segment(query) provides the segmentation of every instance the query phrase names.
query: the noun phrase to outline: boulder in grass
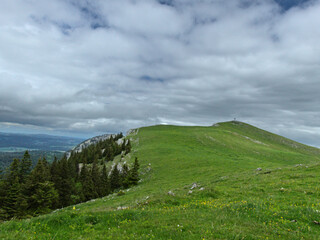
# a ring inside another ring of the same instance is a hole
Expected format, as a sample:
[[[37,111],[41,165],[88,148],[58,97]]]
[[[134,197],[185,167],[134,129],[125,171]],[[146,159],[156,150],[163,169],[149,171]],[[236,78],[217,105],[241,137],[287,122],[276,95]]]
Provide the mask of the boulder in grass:
[[[190,189],[191,190],[195,189],[196,188],[200,186],[196,183],[193,183]]]
[[[175,195],[171,190],[170,192],[169,190],[168,195],[172,196],[176,196]]]

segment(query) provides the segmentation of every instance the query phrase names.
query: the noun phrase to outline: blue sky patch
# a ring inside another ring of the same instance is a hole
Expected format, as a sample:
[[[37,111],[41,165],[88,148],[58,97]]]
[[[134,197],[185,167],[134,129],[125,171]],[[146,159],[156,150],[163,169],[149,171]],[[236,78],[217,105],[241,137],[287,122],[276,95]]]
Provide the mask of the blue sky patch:
[[[285,12],[286,11],[293,7],[300,6],[306,3],[307,2],[311,1],[309,0],[275,0],[275,2],[279,4],[282,8]]]
[[[151,77],[147,75],[144,75],[140,77],[140,80],[143,80],[149,82],[164,82],[164,79],[160,78],[157,78]]]

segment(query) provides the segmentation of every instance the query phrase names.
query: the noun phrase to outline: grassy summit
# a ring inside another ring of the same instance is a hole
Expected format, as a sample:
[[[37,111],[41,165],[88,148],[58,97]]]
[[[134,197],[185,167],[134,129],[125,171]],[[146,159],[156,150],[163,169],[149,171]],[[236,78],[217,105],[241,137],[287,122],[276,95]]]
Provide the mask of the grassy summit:
[[[138,133],[129,135],[132,139],[133,147],[131,157],[137,156],[141,165],[141,183],[120,196],[114,194],[107,197],[63,209],[50,214],[27,220],[14,220],[0,224],[0,239],[317,239],[320,235],[320,199],[319,185],[320,175],[320,150],[287,139],[240,122],[228,122],[209,127],[152,126],[139,129]],[[256,170],[262,168],[261,172]]]

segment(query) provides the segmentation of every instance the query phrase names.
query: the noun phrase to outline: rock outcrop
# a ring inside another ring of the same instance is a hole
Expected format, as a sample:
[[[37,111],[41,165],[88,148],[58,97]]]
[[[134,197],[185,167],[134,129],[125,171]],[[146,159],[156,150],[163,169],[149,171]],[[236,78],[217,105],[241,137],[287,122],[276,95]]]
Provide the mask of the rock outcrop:
[[[86,140],[79,144],[71,150],[67,152],[66,153],[67,158],[69,158],[71,154],[71,152],[75,152],[78,153],[84,151],[82,150],[93,144],[97,144],[98,142],[103,141],[110,138],[111,136],[115,137],[117,135],[113,134],[105,134],[103,135],[97,136]]]

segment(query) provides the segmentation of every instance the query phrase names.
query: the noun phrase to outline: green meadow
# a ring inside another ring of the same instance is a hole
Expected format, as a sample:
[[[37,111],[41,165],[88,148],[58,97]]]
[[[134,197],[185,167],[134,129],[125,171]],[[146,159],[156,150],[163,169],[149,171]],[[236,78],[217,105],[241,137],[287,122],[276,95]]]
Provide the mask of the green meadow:
[[[121,193],[115,193],[106,197],[58,210],[49,214],[29,219],[8,221],[0,224],[0,239],[173,239],[320,239],[320,150],[293,141],[240,122],[226,122],[207,127],[155,126],[141,128],[127,137],[132,139],[132,150],[125,160],[130,163],[137,156],[141,165],[140,172],[141,182],[136,186]],[[116,161],[123,161],[119,157]]]

